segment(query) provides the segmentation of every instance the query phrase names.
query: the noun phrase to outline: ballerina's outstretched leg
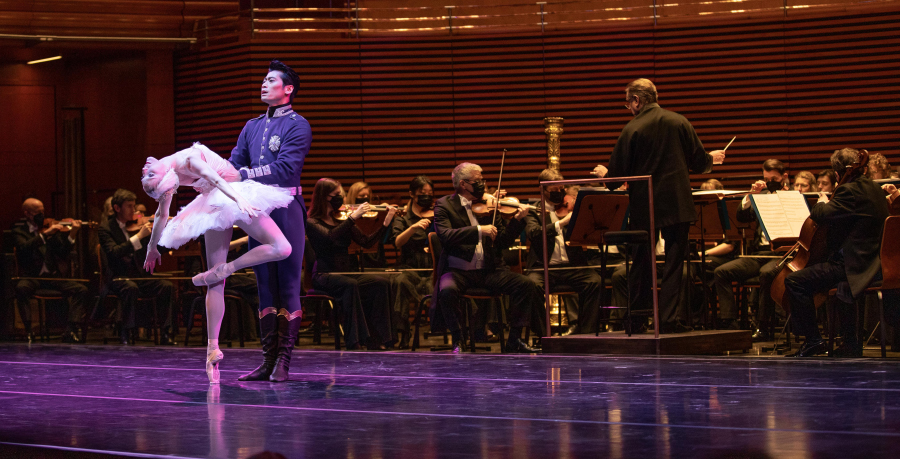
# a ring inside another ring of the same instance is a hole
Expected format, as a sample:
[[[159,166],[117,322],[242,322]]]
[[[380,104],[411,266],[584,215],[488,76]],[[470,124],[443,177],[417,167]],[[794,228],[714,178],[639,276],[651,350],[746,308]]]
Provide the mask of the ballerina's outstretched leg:
[[[292,250],[290,244],[272,219],[265,214],[261,214],[251,220],[249,224],[240,221],[236,222],[251,237],[262,244],[251,249],[246,253],[232,262],[228,263],[223,260],[215,264],[210,261],[211,269],[192,278],[193,283],[198,286],[205,285],[212,285],[220,282],[238,270],[270,262],[278,261],[288,257]]]

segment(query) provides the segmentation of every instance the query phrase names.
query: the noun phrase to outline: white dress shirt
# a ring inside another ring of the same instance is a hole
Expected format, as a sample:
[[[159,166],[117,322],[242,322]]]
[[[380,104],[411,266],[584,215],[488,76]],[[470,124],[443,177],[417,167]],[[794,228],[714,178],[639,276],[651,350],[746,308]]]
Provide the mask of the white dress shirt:
[[[126,237],[131,243],[135,251],[136,251],[142,248],[142,245],[139,238],[137,237],[138,235],[129,236],[126,230],[126,224],[122,222],[118,219],[116,219],[116,223],[117,222],[121,230]]]
[[[484,253],[482,239],[482,235],[480,231],[480,227],[471,209],[472,202],[460,195],[461,205],[465,208],[471,225],[476,227],[479,237],[479,241],[475,249],[475,254],[470,262],[454,256],[448,256],[448,261],[449,267],[462,270],[471,270],[482,269],[484,264]]]
[[[560,220],[556,214],[554,205],[547,203],[546,210],[549,214],[552,222],[557,233],[552,253],[549,262],[550,266],[570,263],[565,247],[565,242],[562,228],[559,223]]]

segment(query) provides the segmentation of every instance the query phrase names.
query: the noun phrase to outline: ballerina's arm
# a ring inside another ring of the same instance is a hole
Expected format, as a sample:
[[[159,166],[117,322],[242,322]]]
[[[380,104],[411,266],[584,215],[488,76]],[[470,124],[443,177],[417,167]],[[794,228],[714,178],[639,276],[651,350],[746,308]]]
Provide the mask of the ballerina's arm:
[[[215,186],[231,199],[236,202],[241,211],[247,213],[252,217],[256,217],[259,209],[253,206],[241,196],[211,167],[205,162],[199,152],[193,152],[187,156],[186,165],[190,171],[198,175]]]
[[[165,193],[160,199],[158,208],[155,214],[153,228],[151,232],[151,237],[147,249],[147,254],[145,259],[144,268],[146,271],[152,274],[157,264],[160,264],[161,256],[157,248],[157,244],[168,221],[169,214],[169,210],[173,194],[171,193]]]

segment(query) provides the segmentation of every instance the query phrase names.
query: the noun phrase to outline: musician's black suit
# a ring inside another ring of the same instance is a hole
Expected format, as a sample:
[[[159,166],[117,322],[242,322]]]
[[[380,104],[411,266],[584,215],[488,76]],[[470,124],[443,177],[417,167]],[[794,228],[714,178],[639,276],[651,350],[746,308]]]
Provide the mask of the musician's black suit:
[[[552,267],[575,267],[588,265],[583,249],[579,246],[566,246],[565,249],[568,260],[566,264],[552,265],[552,257],[556,246],[558,232],[549,212],[543,212],[543,220],[536,210],[531,210],[526,217],[526,235],[532,244],[527,258],[526,269],[535,270],[527,276],[537,284],[543,294],[544,275],[543,270],[543,247],[546,242],[549,259]],[[555,285],[565,285],[570,286],[579,293],[578,310],[566,310],[570,325],[578,324],[577,333],[588,333],[594,330],[598,319],[601,296],[601,278],[596,270],[588,268],[581,269],[548,271],[551,288]],[[542,238],[543,233],[541,219],[546,227],[546,241]],[[543,314],[543,308],[539,308]]]
[[[23,277],[40,277],[63,278],[70,276],[67,270],[70,254],[73,249],[73,243],[69,240],[68,233],[58,232],[52,235],[42,237],[39,233],[42,229],[27,225],[16,226],[12,231],[14,237],[19,274]],[[15,289],[18,308],[27,332],[31,330],[31,316],[30,299],[38,289],[47,289],[59,291],[70,300],[68,319],[70,328],[84,320],[84,308],[89,292],[84,284],[72,281],[52,281],[21,279],[16,282]]]
[[[856,344],[855,320],[850,313],[852,300],[865,290],[873,279],[877,279],[881,274],[880,247],[884,223],[889,214],[888,207],[883,191],[868,178],[863,176],[838,187],[828,203],[818,203],[811,209],[810,216],[817,224],[827,228],[827,250],[828,258],[826,262],[812,265],[788,275],[785,284],[788,293],[791,297],[791,312],[797,333],[806,337],[808,341],[817,339],[819,335],[813,299],[814,295],[837,286],[838,311],[841,315],[842,335],[850,342]]]
[[[143,268],[143,263],[146,257],[146,249],[150,237],[140,240],[141,247],[136,250],[126,234],[119,225],[114,215],[100,225],[98,232],[99,241],[107,261],[107,269],[103,278],[109,279],[120,278],[153,278]],[[166,329],[171,326],[173,306],[172,302],[173,284],[165,280],[151,279],[137,282],[128,280],[114,280],[109,283],[108,288],[118,296],[122,304],[117,313],[117,320],[125,330],[136,327],[136,306],[138,297],[156,298],[157,314],[163,315],[159,324]]]
[[[659,295],[659,320],[662,327],[674,325],[679,294],[682,284],[683,263],[687,254],[689,225],[697,219],[688,173],[708,173],[712,166],[712,156],[707,153],[690,123],[681,115],[661,108],[657,103],[647,104],[623,129],[610,158],[608,177],[652,175],[655,230],[661,233],[665,241],[665,270]],[[652,307],[651,291],[650,248],[645,244],[634,248],[634,266],[630,273],[629,283],[633,309],[647,309]],[[629,182],[631,227],[636,230],[649,230],[648,187],[646,181]]]
[[[496,238],[482,237],[477,227],[471,224],[466,208],[462,206],[460,196],[453,194],[439,199],[436,203],[434,213],[434,227],[443,249],[437,268],[437,308],[447,327],[453,333],[461,328],[455,311],[461,295],[469,288],[478,287],[509,295],[509,324],[512,329],[521,329],[528,325],[531,309],[542,296],[536,284],[522,274],[512,272],[502,259],[501,248],[511,246],[526,224],[524,220],[511,219],[507,224],[499,214],[493,222],[498,231]],[[449,267],[449,257],[455,257],[464,261],[472,261],[479,239],[483,245],[484,260],[483,269],[463,270]],[[492,215],[476,219],[480,225],[491,225]]]

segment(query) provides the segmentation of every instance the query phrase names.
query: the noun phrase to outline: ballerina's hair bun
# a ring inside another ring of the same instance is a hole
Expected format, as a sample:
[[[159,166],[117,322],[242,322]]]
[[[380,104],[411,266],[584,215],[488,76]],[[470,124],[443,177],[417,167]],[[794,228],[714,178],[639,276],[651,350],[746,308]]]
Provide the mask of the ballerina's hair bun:
[[[175,172],[174,168],[168,168],[165,174],[159,179],[147,177],[149,170],[158,160],[152,157],[148,157],[146,162],[142,170],[142,184],[145,191],[154,200],[159,201],[165,194],[169,193],[173,194],[179,186],[179,181],[178,176]]]

